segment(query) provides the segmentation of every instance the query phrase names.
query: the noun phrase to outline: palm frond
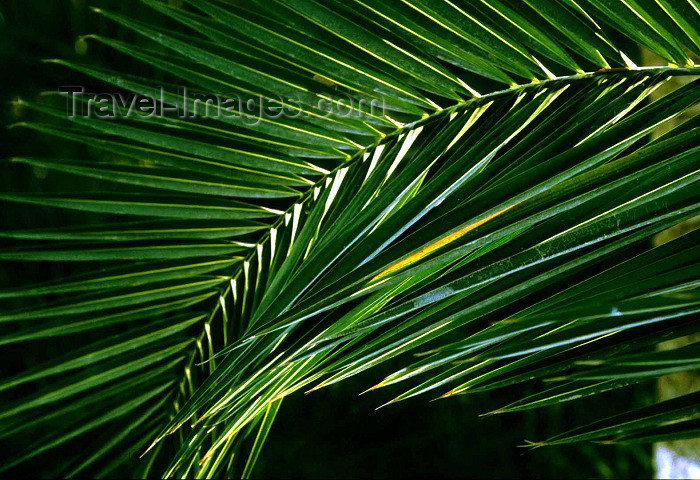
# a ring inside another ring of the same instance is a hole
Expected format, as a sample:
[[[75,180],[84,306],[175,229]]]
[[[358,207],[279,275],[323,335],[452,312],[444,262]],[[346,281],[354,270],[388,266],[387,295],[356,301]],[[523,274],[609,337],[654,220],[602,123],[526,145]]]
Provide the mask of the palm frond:
[[[697,80],[650,104],[649,95],[675,75],[697,75],[699,9],[694,1],[625,2],[553,0],[502,1],[256,0],[245,1],[189,0],[185,9],[154,0],[141,0],[176,28],[167,28],[100,8],[97,13],[144,38],[139,46],[95,34],[84,38],[151,67],[187,88],[249,99],[256,107],[223,112],[216,106],[201,119],[202,104],[171,85],[142,76],[61,60],[49,61],[123,90],[149,95],[159,83],[164,105],[181,107],[191,117],[125,115],[126,105],[110,105],[101,113],[122,116],[119,120],[66,116],[54,94],[42,102],[18,100],[33,113],[21,126],[99,151],[96,160],[14,157],[17,168],[40,168],[80,178],[86,188],[76,191],[3,192],[0,199],[9,205],[74,211],[78,221],[1,233],[0,259],[9,262],[71,262],[79,273],[38,285],[21,285],[0,291],[9,306],[1,316],[0,344],[40,350],[46,339],[71,347],[63,358],[48,358],[0,383],[0,391],[19,392],[4,402],[0,438],[28,438],[1,468],[7,470],[90,432],[103,434],[87,455],[79,450],[61,467],[65,475],[105,475],[126,464],[135,475],[194,477],[250,475],[283,398],[296,391],[323,388],[410,352],[422,355],[370,388],[407,383],[392,403],[418,395],[449,396],[542,380],[564,382],[493,412],[518,411],[585,397],[699,366],[696,346],[654,353],[657,342],[698,332],[698,234],[696,230],[659,245],[651,237],[700,214],[698,116],[650,141],[649,134],[699,104]],[[536,445],[579,441],[636,442],[697,435],[697,393],[612,417]],[[665,65],[638,67],[614,40],[619,32],[669,62]],[[385,111],[360,115],[341,111],[341,99],[381,101]],[[297,98],[288,115],[262,115],[264,106],[282,106],[281,96]],[[319,112],[320,103],[338,108]]]

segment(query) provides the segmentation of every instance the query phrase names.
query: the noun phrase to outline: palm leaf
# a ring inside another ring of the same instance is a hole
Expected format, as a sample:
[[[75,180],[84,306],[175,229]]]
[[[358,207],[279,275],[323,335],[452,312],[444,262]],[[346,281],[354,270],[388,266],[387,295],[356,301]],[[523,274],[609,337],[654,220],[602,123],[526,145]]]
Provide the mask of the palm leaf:
[[[32,112],[19,126],[100,151],[96,160],[20,157],[14,163],[79,177],[86,187],[74,192],[3,192],[0,200],[32,209],[74,210],[76,221],[3,233],[2,261],[77,263],[84,272],[42,284],[0,290],[8,306],[1,316],[1,344],[40,349],[41,339],[81,346],[60,358],[49,358],[0,383],[0,390],[20,392],[4,402],[0,437],[38,439],[21,443],[5,471],[93,431],[104,432],[87,454],[78,449],[60,468],[65,475],[107,475],[121,467],[138,476],[250,476],[283,397],[299,390],[323,388],[400,356],[408,365],[372,386],[406,385],[392,403],[417,395],[448,396],[543,380],[566,381],[497,411],[522,410],[585,397],[698,366],[695,346],[651,354],[657,342],[698,332],[698,232],[692,232],[659,246],[650,241],[653,236],[700,214],[698,117],[650,141],[649,134],[697,106],[700,96],[696,81],[650,104],[647,98],[672,76],[699,74],[688,52],[700,55],[698,8],[694,1],[622,2],[552,0],[519,2],[276,0],[236,2],[189,0],[185,8],[144,0],[170,28],[103,9],[94,11],[143,39],[136,45],[94,34],[84,38],[149,66],[189,88],[252,99],[256,109],[281,104],[281,95],[296,97],[289,115],[252,118],[240,109],[226,116],[217,107],[201,120],[201,104],[168,87],[163,92],[163,105],[182,107],[192,118],[132,116],[116,121],[65,115],[55,94],[40,102],[18,101]],[[607,419],[546,441],[551,444],[593,440],[638,442],[697,435],[696,393]],[[54,59],[54,64],[130,92],[151,94],[156,81],[146,76]],[[662,57],[668,64],[639,68],[613,39],[615,30]],[[385,111],[362,115],[338,111],[340,99],[381,101]],[[123,116],[126,106],[113,105],[107,113]],[[320,101],[337,109],[319,113]],[[404,354],[422,353],[412,364]]]

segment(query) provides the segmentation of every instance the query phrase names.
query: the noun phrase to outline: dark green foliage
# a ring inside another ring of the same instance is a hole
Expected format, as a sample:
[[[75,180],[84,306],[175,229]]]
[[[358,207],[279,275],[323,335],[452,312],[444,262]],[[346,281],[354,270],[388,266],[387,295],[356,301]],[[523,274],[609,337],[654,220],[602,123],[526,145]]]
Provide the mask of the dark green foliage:
[[[285,475],[273,463],[320,441],[327,453],[361,463],[352,476],[391,473],[368,449],[415,453],[426,442],[455,462],[448,467],[411,459],[394,473],[500,476],[513,473],[497,465],[488,472],[459,472],[481,457],[498,464],[500,456],[488,455],[502,440],[508,459],[519,442],[551,448],[555,454],[534,453],[517,468],[540,475],[561,475],[568,465],[588,465],[590,475],[639,475],[645,450],[636,444],[698,435],[697,393],[655,404],[650,383],[664,374],[696,370],[700,364],[696,345],[660,352],[656,344],[698,332],[700,253],[698,230],[655,244],[654,236],[700,215],[700,127],[697,116],[652,139],[652,132],[694,109],[700,100],[696,80],[652,103],[649,96],[671,77],[699,74],[690,56],[700,54],[700,15],[683,0],[660,0],[656,3],[558,0],[484,1],[190,0],[185,2],[136,1],[100,4],[88,17],[99,23],[75,47],[97,52],[85,58],[67,51],[42,66],[97,90],[149,94],[159,85],[167,89],[163,101],[195,114],[198,104],[184,99],[176,87],[251,98],[257,109],[279,104],[279,94],[298,99],[287,116],[221,116],[216,109],[202,118],[65,116],[65,99],[55,93],[28,94],[12,102],[12,156],[2,167],[17,183],[3,181],[0,261],[8,267],[0,298],[0,343],[6,351],[8,372],[1,381],[0,436],[8,450],[0,470],[26,474],[37,461],[42,475],[194,477]],[[331,436],[362,431],[362,419],[402,418],[401,428],[389,425],[379,440],[342,454],[311,425],[307,440],[291,439],[275,425],[295,430],[305,414],[303,392],[325,388],[335,394],[316,393],[338,427]],[[343,98],[382,98],[386,111],[367,115],[318,112],[319,102],[337,103]],[[369,392],[356,405],[388,406],[376,413],[340,415],[326,404],[357,392],[340,381]],[[440,438],[405,433],[414,424],[426,432],[427,400],[445,396],[435,422],[451,430]],[[609,466],[610,453],[586,443],[574,450],[564,444],[591,441],[622,444],[616,473]],[[639,68],[633,62],[639,44],[659,55],[666,64]],[[461,458],[458,451],[482,440],[486,444]],[[508,433],[475,435],[481,425]],[[306,467],[297,474],[322,475],[324,470]],[[476,421],[476,413],[507,414],[503,415]],[[561,459],[543,467],[549,454]]]

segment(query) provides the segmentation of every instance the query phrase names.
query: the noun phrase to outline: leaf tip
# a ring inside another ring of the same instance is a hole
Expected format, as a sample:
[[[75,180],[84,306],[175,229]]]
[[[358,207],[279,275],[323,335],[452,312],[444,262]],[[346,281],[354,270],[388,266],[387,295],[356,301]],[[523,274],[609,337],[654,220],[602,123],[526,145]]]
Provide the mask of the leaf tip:
[[[393,399],[375,408],[375,411],[388,406],[392,404],[397,403],[398,400],[397,399]]]
[[[491,416],[508,412],[508,410],[504,408],[500,408],[495,410],[481,414],[479,414],[479,417],[482,417]]]
[[[359,395],[364,395],[364,394],[374,390],[376,390],[385,386],[384,382],[383,381],[359,393]]]

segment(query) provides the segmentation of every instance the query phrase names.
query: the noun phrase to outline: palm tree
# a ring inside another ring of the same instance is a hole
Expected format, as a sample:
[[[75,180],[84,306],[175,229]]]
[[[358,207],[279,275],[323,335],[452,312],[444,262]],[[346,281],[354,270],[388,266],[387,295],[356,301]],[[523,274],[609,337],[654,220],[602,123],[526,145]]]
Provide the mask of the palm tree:
[[[693,81],[650,103],[646,100],[672,77],[699,75],[691,56],[700,54],[700,4],[695,0],[402,0],[189,0],[185,3],[140,0],[158,15],[142,18],[95,7],[94,12],[137,34],[137,42],[92,35],[79,39],[144,65],[132,72],[109,70],[89,62],[49,61],[126,92],[150,96],[158,85],[163,106],[178,107],[183,116],[127,113],[128,104],[68,95],[85,114],[65,115],[66,95],[46,95],[43,102],[16,100],[34,114],[18,126],[89,147],[93,159],[20,157],[11,161],[80,178],[73,191],[3,192],[2,203],[22,205],[25,213],[70,210],[51,224],[0,232],[5,242],[0,258],[14,267],[37,262],[67,274],[46,283],[14,285],[0,292],[9,307],[0,316],[2,345],[20,347],[35,361],[0,382],[4,398],[0,436],[19,440],[1,468],[10,471],[57,450],[62,453],[51,474],[105,476],[119,468],[135,476],[200,477],[249,476],[285,396],[329,386],[397,358],[406,366],[366,387],[403,386],[390,404],[423,394],[428,399],[496,389],[527,382],[538,385],[537,393],[490,413],[521,411],[587,398],[700,366],[697,343],[659,351],[657,344],[699,333],[700,238],[692,219],[700,213],[700,119],[687,114],[700,100],[700,90]],[[700,393],[688,393],[529,443],[538,446],[590,441],[644,443],[697,437],[700,426]],[[240,99],[230,109],[191,98],[183,88]],[[664,60],[656,66],[637,66],[631,48],[641,45]],[[81,438],[99,439],[79,448],[66,446]],[[62,356],[45,353],[47,343],[65,352]]]

